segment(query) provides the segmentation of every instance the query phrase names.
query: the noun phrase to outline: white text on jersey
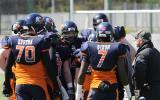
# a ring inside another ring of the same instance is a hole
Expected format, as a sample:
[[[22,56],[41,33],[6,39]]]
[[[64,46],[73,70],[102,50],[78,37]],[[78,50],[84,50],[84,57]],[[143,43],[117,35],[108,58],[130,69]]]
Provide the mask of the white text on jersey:
[[[110,45],[97,45],[97,50],[106,50],[110,49]]]
[[[26,40],[18,39],[18,45],[32,45],[32,41],[34,40]]]

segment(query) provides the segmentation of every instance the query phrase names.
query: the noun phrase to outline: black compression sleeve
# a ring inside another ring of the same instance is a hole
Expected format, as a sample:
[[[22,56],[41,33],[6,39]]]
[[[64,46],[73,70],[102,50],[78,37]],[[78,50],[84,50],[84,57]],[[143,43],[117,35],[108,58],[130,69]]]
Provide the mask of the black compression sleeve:
[[[55,64],[51,61],[49,56],[49,52],[43,52],[42,57],[42,61],[44,65],[51,80],[54,84],[58,86],[58,83],[56,77],[57,76],[56,69],[56,64]]]
[[[58,69],[56,68],[58,68],[56,62],[56,57],[55,52],[56,54],[56,49],[52,47],[51,47],[49,52],[50,56],[50,59],[54,66],[55,66],[56,72],[57,72]],[[56,73],[56,74],[57,74],[58,73]]]
[[[8,84],[10,84],[10,79],[12,76],[12,70],[11,69],[15,61],[14,58],[13,52],[10,50],[8,55],[5,67],[5,82]]]

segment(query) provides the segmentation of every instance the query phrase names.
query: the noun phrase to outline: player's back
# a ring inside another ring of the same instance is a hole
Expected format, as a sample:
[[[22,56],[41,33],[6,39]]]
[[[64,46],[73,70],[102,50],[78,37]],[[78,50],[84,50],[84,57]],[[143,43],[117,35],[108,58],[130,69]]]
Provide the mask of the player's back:
[[[87,53],[89,57],[89,63],[92,67],[92,78],[93,78],[91,86],[93,88],[97,88],[100,83],[102,80],[107,81],[112,84],[117,82],[116,73],[115,67],[117,63],[118,57],[124,54],[125,52],[125,50],[124,45],[123,45],[119,43],[103,42],[86,42],[82,47],[82,52],[87,52]]]
[[[46,49],[47,51],[49,47],[44,38],[44,35],[39,35],[41,36],[12,36],[10,39],[10,46],[11,46],[14,57],[15,63],[15,68],[16,84],[35,84],[40,85],[44,82],[43,78],[44,80],[46,77],[46,75],[44,67],[41,61],[41,58],[43,51],[44,53]]]

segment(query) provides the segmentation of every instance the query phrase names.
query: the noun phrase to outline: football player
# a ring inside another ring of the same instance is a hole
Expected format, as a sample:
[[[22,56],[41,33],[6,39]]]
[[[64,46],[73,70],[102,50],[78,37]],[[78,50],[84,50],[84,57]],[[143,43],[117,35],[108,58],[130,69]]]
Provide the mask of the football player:
[[[96,29],[97,25],[98,25],[102,22],[108,22],[108,20],[107,16],[103,13],[100,13],[96,14],[93,18],[93,28],[91,28],[85,29],[81,31],[81,36],[85,39],[87,40],[85,41],[96,41]],[[90,83],[91,75],[90,74],[91,72],[90,67],[89,65],[89,69],[88,69],[84,83],[84,98],[85,100],[88,94]],[[77,68],[76,72],[77,72],[76,76],[78,76],[79,69]]]
[[[62,24],[61,33],[61,48],[64,48],[59,51],[61,52],[59,52],[62,59],[62,61],[66,61],[62,64],[65,66],[69,66],[70,68],[71,73],[72,77],[72,81],[73,80],[75,81],[76,79],[75,80],[76,75],[75,74],[75,70],[78,68],[76,67],[80,65],[76,63],[77,60],[73,53],[78,49],[80,48],[82,43],[84,40],[83,38],[79,38],[78,36],[78,32],[79,32],[76,24],[72,21],[66,21]],[[71,87],[72,86],[71,90],[72,89],[74,89],[73,84],[74,82],[70,83],[72,84],[67,84],[67,87]],[[65,76],[63,77],[68,77],[66,76]],[[71,92],[70,90],[69,92]],[[72,97],[74,97],[73,95]],[[65,53],[62,53],[63,52]]]
[[[5,66],[7,57],[10,47],[9,49],[9,45],[8,41],[10,37],[11,36],[5,36],[1,41],[1,48],[2,46],[1,51],[0,55],[1,53],[0,60],[1,58],[0,63],[1,66],[0,66],[2,69],[2,70],[6,69],[4,68]],[[22,34],[24,33],[27,32],[28,28],[26,25],[26,21],[24,20],[19,20],[17,21],[16,22],[16,23],[12,25],[12,30],[13,34],[11,35]],[[16,99],[15,88],[15,83],[14,70],[14,66],[12,69],[12,75],[10,77],[10,84],[13,91],[13,93],[9,98],[9,100],[14,100]],[[5,96],[7,96],[6,94]],[[5,89],[5,86],[4,87]]]
[[[93,18],[93,28],[88,28],[81,31],[81,36],[87,40],[90,34],[96,34],[96,29],[97,25],[98,25],[102,22],[108,22],[108,17],[103,13],[100,13],[96,14]]]
[[[126,35],[126,32],[124,26],[117,26],[113,29],[115,30],[114,35],[114,40],[117,42],[119,42],[125,45],[127,49],[126,56],[127,58],[126,63],[127,67],[126,65],[126,70],[128,70],[127,74],[128,72],[128,74],[130,86],[130,90],[132,90],[131,93],[132,91],[132,95],[134,91],[133,91],[132,86],[132,78],[133,72],[132,63],[131,59],[130,48],[128,44],[125,39]],[[119,83],[119,100],[123,100],[124,96],[124,92],[123,85]],[[128,98],[131,98],[131,96],[129,92],[127,90],[126,92],[128,96]]]
[[[118,88],[117,83],[117,79],[116,74],[117,72],[119,76],[122,84],[128,89],[128,78],[126,74],[127,74],[124,67],[125,67],[124,63],[123,63],[126,58],[125,57],[126,49],[124,45],[119,43],[116,43],[112,42],[113,38],[113,29],[111,24],[107,22],[101,22],[97,27],[97,41],[95,42],[87,42],[83,44],[81,48],[82,56],[82,60],[80,69],[78,77],[77,89],[76,94],[76,100],[80,100],[83,96],[82,95],[82,87],[84,82],[85,74],[86,70],[87,70],[89,65],[91,65],[92,69],[92,77],[89,94],[88,97],[89,100],[97,100],[97,98],[100,100],[118,100],[118,96],[117,91]],[[116,68],[116,64],[120,65],[118,67],[120,68]],[[118,69],[118,71],[115,70]]]
[[[6,87],[5,92],[5,94],[11,94],[12,92],[9,82],[10,82],[9,78],[11,74],[11,69],[14,65],[15,69],[16,85],[16,89],[17,99],[20,100],[29,100],[33,99],[44,100],[50,100],[50,98],[48,94],[46,83],[46,77],[49,76],[53,83],[58,85],[57,82],[56,78],[56,74],[53,63],[51,61],[50,63],[49,51],[50,43],[49,39],[42,35],[38,35],[42,28],[43,18],[41,15],[37,14],[29,14],[26,19],[26,23],[29,29],[27,33],[21,34],[16,35],[9,38],[9,48],[10,46],[11,50],[9,50],[9,53],[6,65],[5,76],[5,82],[4,82]]]
[[[84,96],[83,99],[86,100],[87,100],[87,97],[89,92],[91,81],[91,69],[92,69],[90,65],[89,66],[86,72],[86,76],[84,80],[84,84],[83,82],[84,86],[84,90],[83,92]],[[75,64],[76,62],[79,66],[80,65],[82,57],[81,54],[81,50],[79,49],[77,49],[73,54],[76,60]],[[87,40],[89,41],[93,41],[94,43],[97,39],[96,34],[92,33],[93,34],[90,34]],[[77,68],[76,71],[76,75],[74,76],[78,76],[79,70],[79,68]]]
[[[73,90],[72,85],[72,77],[70,71],[70,67],[66,65],[68,64],[64,64],[62,64],[67,62],[67,58],[66,60],[63,59],[62,61],[61,57],[65,56],[65,53],[60,51],[65,51],[61,49],[63,49],[60,44],[60,37],[57,30],[54,28],[56,27],[54,22],[52,18],[48,17],[44,17],[46,30],[47,30],[47,36],[48,34],[51,39],[51,44],[50,53],[51,61],[54,62],[55,60],[53,56],[57,56],[55,57],[56,59],[56,63],[58,68],[57,69],[58,73],[57,71],[59,77],[61,78],[62,76],[61,77],[62,73],[65,77],[66,84],[71,84],[70,88],[68,85],[68,90],[67,88],[68,92],[69,96],[72,96],[69,93],[72,93],[68,91],[71,91],[72,88]],[[60,87],[62,94],[63,92],[62,99],[64,98],[66,99],[67,97],[63,95],[67,95],[65,94],[67,93],[64,88],[62,90]],[[59,86],[62,87],[64,86]],[[61,66],[63,65],[63,67]],[[54,55],[55,54],[57,55]]]

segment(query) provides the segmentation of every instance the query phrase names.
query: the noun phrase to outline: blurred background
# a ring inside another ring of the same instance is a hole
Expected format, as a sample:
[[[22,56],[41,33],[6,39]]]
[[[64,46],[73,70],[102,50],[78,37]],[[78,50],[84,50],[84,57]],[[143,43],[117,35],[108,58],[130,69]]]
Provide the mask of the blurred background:
[[[125,26],[129,33],[135,31],[140,28],[144,28],[152,32],[156,32],[160,31],[160,11],[158,9],[160,8],[160,0],[1,0],[0,3],[0,34],[11,34],[11,25],[18,19],[24,19],[28,13],[35,12],[40,13],[45,16],[49,16],[53,18],[57,27],[58,30],[60,30],[60,26],[64,21],[68,20],[72,20],[76,22],[78,27],[80,30],[85,28],[92,27],[92,19],[95,14],[99,12],[95,10],[101,10],[99,11],[106,10],[113,10],[113,11],[109,13],[107,11],[103,12],[106,13],[109,18],[110,21],[114,26],[121,25]],[[129,11],[118,13],[117,14],[116,10],[134,10],[134,12],[129,12]],[[151,11],[145,12],[139,12],[135,10],[153,10],[151,13]],[[85,12],[79,12],[79,10],[83,11],[87,11]],[[89,12],[92,10],[95,12]],[[158,10],[158,11],[159,12],[155,11],[154,10]]]
[[[48,16],[53,18],[57,27],[56,27],[58,31],[60,31],[60,27],[63,22],[67,20],[71,20],[75,21],[80,31],[81,30],[85,28],[93,27],[92,24],[92,19],[95,14],[101,12],[105,13],[108,17],[110,22],[115,26],[122,25],[120,26],[125,26],[126,29],[128,34],[126,38],[131,45],[135,48],[136,48],[134,44],[134,37],[130,34],[128,33],[133,33],[140,29],[140,28],[144,28],[144,29],[154,33],[159,33],[160,31],[160,0],[0,0],[0,37],[11,34],[11,26],[19,19],[25,19],[27,14],[34,12],[39,13],[44,16]],[[152,37],[153,42],[155,46],[159,51],[160,49],[160,34],[153,34]],[[2,86],[4,78],[4,74],[0,73],[0,91],[2,91]],[[0,100],[5,100],[7,99],[3,97],[1,93],[0,94]]]

